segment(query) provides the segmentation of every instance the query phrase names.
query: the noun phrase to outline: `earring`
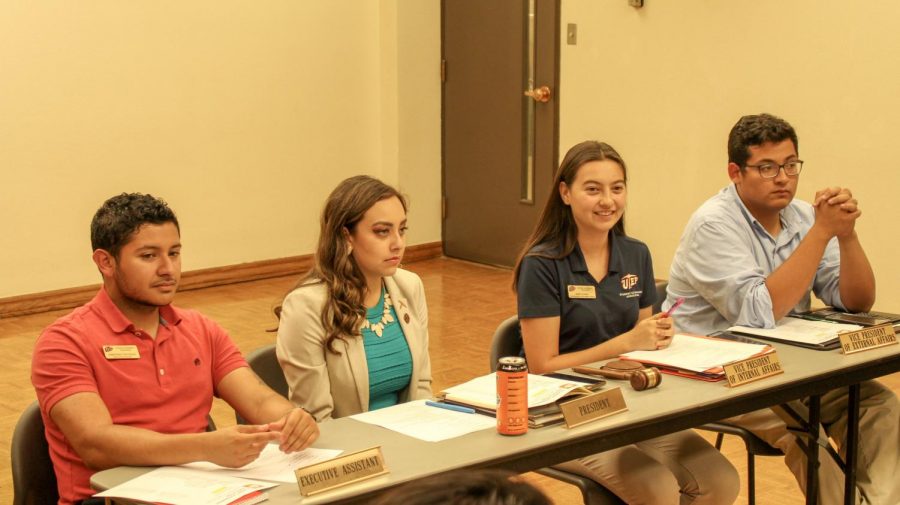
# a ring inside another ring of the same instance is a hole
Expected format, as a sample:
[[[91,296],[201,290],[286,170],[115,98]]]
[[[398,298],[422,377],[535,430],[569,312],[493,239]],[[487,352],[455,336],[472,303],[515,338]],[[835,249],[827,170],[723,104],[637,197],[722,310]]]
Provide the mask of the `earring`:
[[[353,249],[352,245],[348,245],[347,257],[348,255],[349,257],[352,253]]]

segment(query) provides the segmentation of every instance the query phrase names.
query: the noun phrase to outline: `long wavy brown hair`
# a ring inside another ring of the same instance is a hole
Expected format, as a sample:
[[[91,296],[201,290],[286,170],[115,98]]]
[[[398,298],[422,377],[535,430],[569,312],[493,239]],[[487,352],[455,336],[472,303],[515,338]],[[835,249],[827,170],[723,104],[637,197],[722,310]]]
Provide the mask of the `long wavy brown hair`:
[[[514,269],[513,290],[516,290],[519,273],[523,259],[529,254],[533,254],[557,259],[566,257],[573,251],[577,242],[577,227],[570,208],[562,200],[559,187],[561,182],[565,182],[567,186],[571,187],[581,166],[589,162],[596,161],[611,160],[620,165],[627,182],[627,170],[624,160],[614,148],[606,143],[595,141],[585,141],[574,146],[567,152],[557,171],[547,200],[536,226],[519,255]],[[612,232],[618,235],[625,236],[624,215],[614,226]],[[529,253],[537,245],[548,245],[548,252]],[[559,250],[559,255],[551,255],[549,250]]]
[[[408,205],[404,197],[398,190],[370,176],[361,175],[345,179],[332,192],[327,199],[320,220],[320,231],[313,266],[301,279],[295,287],[315,282],[325,283],[329,295],[321,314],[321,321],[326,333],[326,346],[330,352],[339,353],[335,347],[335,340],[344,340],[348,337],[358,336],[365,313],[364,298],[367,290],[365,278],[351,254],[348,236],[370,208],[377,202],[394,197],[398,198],[405,212]]]

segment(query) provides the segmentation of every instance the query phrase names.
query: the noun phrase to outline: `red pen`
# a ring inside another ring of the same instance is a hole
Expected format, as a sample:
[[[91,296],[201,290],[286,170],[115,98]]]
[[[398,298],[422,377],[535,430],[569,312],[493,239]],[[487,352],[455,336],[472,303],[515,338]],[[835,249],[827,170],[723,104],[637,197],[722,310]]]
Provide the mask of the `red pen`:
[[[670,317],[677,308],[681,305],[682,305],[685,300],[683,297],[678,297],[680,298],[677,298],[674,304],[666,311],[662,317]]]

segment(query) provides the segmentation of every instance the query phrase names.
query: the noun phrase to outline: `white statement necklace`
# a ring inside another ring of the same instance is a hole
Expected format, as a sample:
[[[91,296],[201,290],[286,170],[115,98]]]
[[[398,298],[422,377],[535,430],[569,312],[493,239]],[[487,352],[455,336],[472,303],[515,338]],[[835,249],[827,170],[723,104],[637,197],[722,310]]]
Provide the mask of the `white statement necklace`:
[[[361,329],[368,329],[374,333],[377,337],[381,338],[383,335],[383,331],[386,325],[394,321],[391,311],[392,303],[389,295],[386,291],[384,294],[384,308],[382,316],[379,322],[375,323],[370,322],[367,318],[364,318]]]

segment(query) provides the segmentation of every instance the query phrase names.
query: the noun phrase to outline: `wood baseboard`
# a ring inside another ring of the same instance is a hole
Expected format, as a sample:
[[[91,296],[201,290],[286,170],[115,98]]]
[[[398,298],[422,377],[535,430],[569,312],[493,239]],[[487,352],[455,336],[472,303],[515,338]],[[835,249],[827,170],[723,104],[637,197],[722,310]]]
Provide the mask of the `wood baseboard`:
[[[431,259],[443,257],[443,249],[441,241],[434,242],[410,246],[406,248],[403,259],[404,263],[411,263]]]
[[[308,270],[312,264],[312,254],[195,270],[183,273],[179,291],[198,289],[227,284],[238,283],[299,274]],[[0,318],[5,318],[76,307],[88,302],[100,288],[100,284],[90,285],[9,297],[0,299]],[[408,263],[442,257],[442,242],[438,241],[408,247],[404,256],[404,262]]]

